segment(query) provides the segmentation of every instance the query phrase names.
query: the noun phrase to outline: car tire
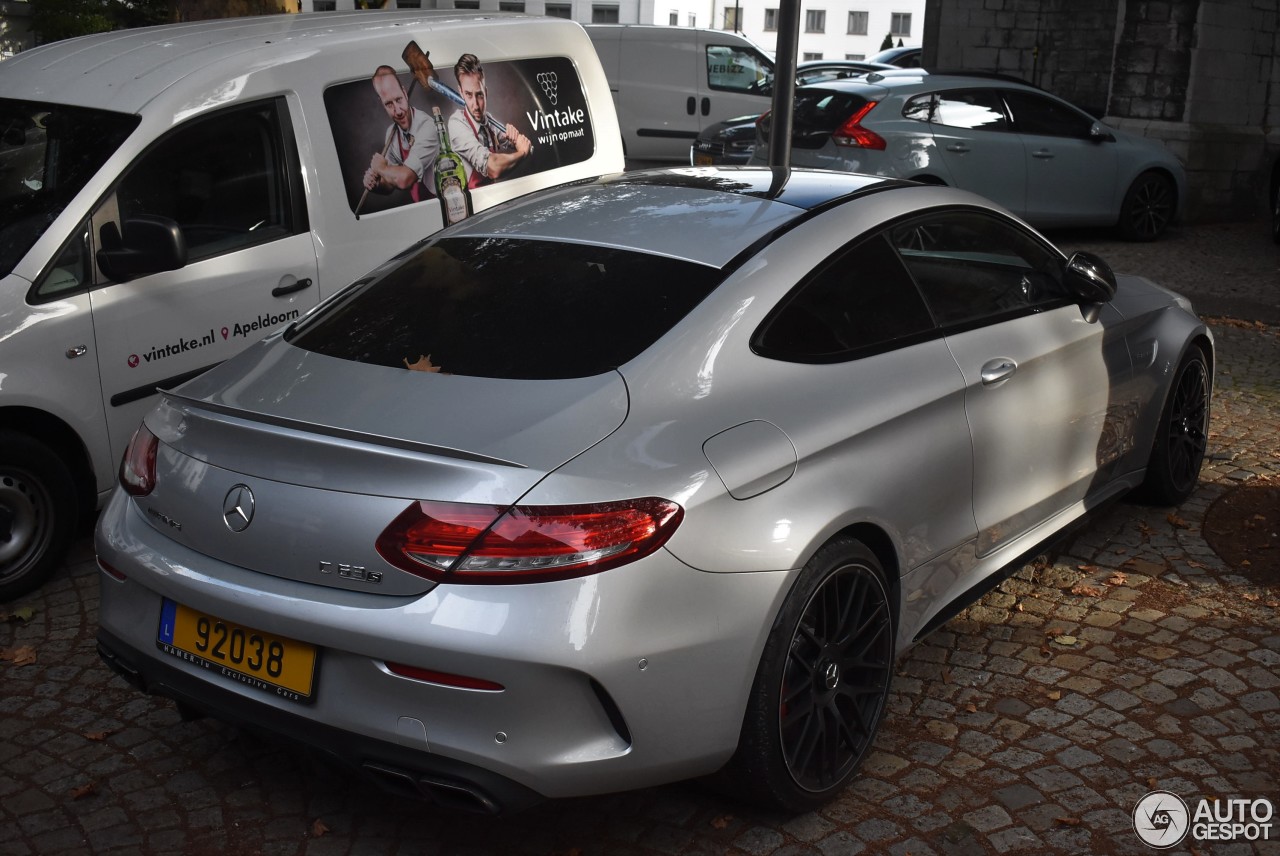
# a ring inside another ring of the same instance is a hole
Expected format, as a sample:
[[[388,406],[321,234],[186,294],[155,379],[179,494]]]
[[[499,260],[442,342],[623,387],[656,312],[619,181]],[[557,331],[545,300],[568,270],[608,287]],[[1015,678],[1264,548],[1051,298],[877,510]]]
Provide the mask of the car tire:
[[[1176,209],[1176,188],[1168,176],[1149,170],[1136,178],[1124,197],[1118,226],[1123,238],[1132,241],[1153,241],[1163,233],[1172,220]]]
[[[1191,345],[1180,362],[1160,417],[1139,498],[1150,504],[1164,506],[1178,505],[1188,497],[1196,487],[1206,451],[1210,412],[1210,393],[1209,372],[1205,353],[1198,345]]]
[[[0,601],[7,601],[30,591],[44,583],[61,561],[68,547],[78,517],[75,485],[71,473],[56,453],[42,443],[17,432],[0,429]]]
[[[894,619],[880,562],[863,543],[843,536],[827,544],[806,564],[771,629],[749,698],[738,750],[719,778],[723,787],[755,804],[791,812],[809,811],[830,800],[849,782],[873,742],[886,703],[894,662]]]

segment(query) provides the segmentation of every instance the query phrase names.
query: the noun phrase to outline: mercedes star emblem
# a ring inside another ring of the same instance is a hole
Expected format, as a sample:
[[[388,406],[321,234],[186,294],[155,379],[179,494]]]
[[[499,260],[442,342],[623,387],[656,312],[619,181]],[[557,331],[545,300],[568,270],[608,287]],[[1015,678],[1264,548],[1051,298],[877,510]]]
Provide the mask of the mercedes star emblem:
[[[255,501],[251,490],[247,485],[237,484],[230,489],[223,502],[223,519],[229,529],[234,532],[241,532],[249,526],[254,516]]]

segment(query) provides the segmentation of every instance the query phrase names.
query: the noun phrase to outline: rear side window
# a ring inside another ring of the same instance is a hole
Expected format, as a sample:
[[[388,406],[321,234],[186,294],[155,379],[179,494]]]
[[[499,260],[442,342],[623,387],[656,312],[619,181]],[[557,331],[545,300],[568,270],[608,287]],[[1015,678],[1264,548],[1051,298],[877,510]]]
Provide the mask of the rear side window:
[[[933,331],[933,322],[920,295],[896,253],[883,235],[877,235],[836,256],[793,292],[765,322],[752,345],[761,356],[799,362],[837,362],[879,353],[917,340]]]
[[[971,130],[1000,131],[1007,130],[1009,125],[1002,100],[994,89],[975,89],[955,90],[938,93],[932,121],[940,125]]]
[[[703,265],[619,249],[541,240],[451,237],[433,240],[404,255],[394,266],[299,327],[290,340],[297,347],[342,359],[403,369],[436,370],[452,374],[517,379],[551,379],[597,375],[624,364],[662,336],[721,281],[720,270]]]

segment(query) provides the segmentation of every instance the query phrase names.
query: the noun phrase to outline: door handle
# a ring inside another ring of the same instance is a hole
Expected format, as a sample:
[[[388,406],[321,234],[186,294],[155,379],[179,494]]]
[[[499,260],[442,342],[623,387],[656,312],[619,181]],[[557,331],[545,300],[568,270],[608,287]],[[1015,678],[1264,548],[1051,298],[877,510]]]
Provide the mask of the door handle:
[[[696,100],[694,96],[689,96],[687,100],[687,111],[689,115],[694,115],[696,107]]]
[[[997,358],[987,362],[983,365],[980,373],[982,384],[986,386],[998,384],[1008,379],[1016,372],[1017,366],[1016,362],[1009,358]]]
[[[65,355],[68,359],[74,359],[84,355],[87,353],[87,347],[83,344],[71,347],[66,350]]]
[[[970,149],[967,145],[960,143],[951,143],[945,147],[947,151],[958,153],[966,153],[970,151]]]
[[[710,109],[710,104],[709,97],[703,97],[701,104],[701,115],[705,117],[709,115]]]
[[[280,297],[308,288],[313,284],[310,278],[296,279],[292,284],[282,284],[275,287],[271,292],[273,297]]]
[[[1046,149],[1043,149],[1033,152],[1033,157],[1041,159],[1051,159],[1055,156],[1052,151]]]

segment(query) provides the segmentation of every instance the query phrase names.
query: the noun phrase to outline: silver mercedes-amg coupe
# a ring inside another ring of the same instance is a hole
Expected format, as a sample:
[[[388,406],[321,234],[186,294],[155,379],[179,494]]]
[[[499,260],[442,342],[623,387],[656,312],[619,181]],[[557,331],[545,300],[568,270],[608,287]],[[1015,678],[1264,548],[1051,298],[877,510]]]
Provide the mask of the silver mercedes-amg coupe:
[[[367,771],[387,787],[482,811],[517,808],[539,798],[594,794],[712,774],[753,800],[796,811],[830,800],[852,777],[883,715],[895,658],[1103,503],[1135,490],[1153,503],[1175,504],[1193,492],[1204,453],[1212,377],[1213,339],[1185,299],[1083,253],[1067,258],[1035,231],[973,193],[879,177],[765,168],[681,169],[619,175],[529,195],[477,215],[411,248],[255,347],[164,396],[134,437],[95,538],[102,571],[100,652],[122,676],[183,706],[299,741]]]

